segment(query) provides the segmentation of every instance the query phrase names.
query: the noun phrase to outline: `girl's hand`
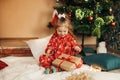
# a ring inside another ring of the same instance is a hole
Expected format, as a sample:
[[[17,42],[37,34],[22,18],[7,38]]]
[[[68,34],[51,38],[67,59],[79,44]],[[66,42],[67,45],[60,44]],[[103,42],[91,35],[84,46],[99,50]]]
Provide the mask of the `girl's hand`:
[[[80,52],[81,50],[82,49],[78,46],[76,46],[75,45],[74,50]]]

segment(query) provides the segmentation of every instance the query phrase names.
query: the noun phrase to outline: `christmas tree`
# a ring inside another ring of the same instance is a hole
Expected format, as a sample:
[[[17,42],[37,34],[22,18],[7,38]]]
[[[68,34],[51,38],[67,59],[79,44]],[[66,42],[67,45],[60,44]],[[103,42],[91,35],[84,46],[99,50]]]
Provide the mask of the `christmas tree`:
[[[112,3],[113,3],[112,7],[113,5],[112,9],[113,7],[113,12],[115,19],[114,17],[115,22],[115,26],[113,27],[108,28],[104,34],[103,36],[102,34],[102,38],[105,42],[106,40],[107,46],[108,44],[107,48],[110,48],[111,50],[111,48],[118,51],[119,52],[118,50],[120,50],[120,7],[119,9],[120,5],[120,0],[113,0]]]
[[[56,0],[56,4],[57,3],[61,5],[54,7],[55,11],[57,11],[57,13],[62,15],[63,14],[67,14],[67,15],[71,21],[72,25],[73,25],[74,33],[77,35],[82,35],[83,37],[84,38],[84,35],[92,36],[96,36],[98,40],[98,41],[105,40],[105,36],[107,33],[107,35],[111,34],[109,32],[114,30],[118,30],[119,28],[118,26],[119,24],[116,19],[115,15],[114,14],[114,5],[116,4],[114,4],[116,0]],[[56,17],[55,15],[52,22],[53,25],[55,23]],[[82,44],[83,46],[84,44],[84,39],[83,38]],[[49,27],[52,26],[50,22]]]

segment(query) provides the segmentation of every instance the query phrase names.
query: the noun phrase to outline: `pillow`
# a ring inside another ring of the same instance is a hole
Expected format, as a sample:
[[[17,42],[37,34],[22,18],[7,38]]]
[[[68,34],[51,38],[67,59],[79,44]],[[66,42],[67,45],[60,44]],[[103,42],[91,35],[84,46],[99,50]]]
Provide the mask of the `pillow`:
[[[85,63],[89,65],[97,65],[101,67],[102,67],[103,70],[110,70],[120,68],[120,57],[110,54],[106,53],[108,54],[100,53],[102,54],[97,54],[83,57],[83,59],[84,63]]]
[[[0,60],[0,70],[3,69],[8,66],[6,63]]]
[[[30,40],[26,41],[26,42],[28,45],[31,51],[34,58],[39,62],[39,59],[40,55],[44,54],[45,52],[44,53],[46,46],[47,48],[47,45],[52,35],[50,35],[48,36],[43,38]]]

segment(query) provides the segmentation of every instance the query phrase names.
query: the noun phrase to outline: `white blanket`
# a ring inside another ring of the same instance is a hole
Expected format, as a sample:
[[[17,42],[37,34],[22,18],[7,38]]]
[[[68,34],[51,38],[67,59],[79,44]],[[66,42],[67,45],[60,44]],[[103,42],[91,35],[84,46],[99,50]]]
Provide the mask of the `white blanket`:
[[[120,80],[120,74],[118,73],[103,72],[97,71],[91,71],[91,68],[87,65],[84,64],[81,68],[73,70],[74,71],[66,72],[67,71],[62,72],[58,72],[50,74],[44,74],[44,70],[45,70],[44,68],[39,66],[39,65],[36,60],[32,57],[17,57],[9,56],[11,57],[1,58],[0,60],[1,60],[7,63],[9,66],[4,69],[0,71],[0,80],[65,80],[66,78],[67,77],[71,75],[71,74],[83,72],[87,73],[89,77],[91,77],[92,80]]]

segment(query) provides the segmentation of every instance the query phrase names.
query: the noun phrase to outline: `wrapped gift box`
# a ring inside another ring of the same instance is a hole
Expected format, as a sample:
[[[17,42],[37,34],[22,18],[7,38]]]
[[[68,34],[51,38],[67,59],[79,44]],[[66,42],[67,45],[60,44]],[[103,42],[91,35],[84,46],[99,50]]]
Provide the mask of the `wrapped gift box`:
[[[58,67],[64,70],[68,71],[78,68],[80,68],[83,63],[83,59],[82,61],[81,57],[77,57],[66,54],[62,54],[52,62],[53,65]]]

